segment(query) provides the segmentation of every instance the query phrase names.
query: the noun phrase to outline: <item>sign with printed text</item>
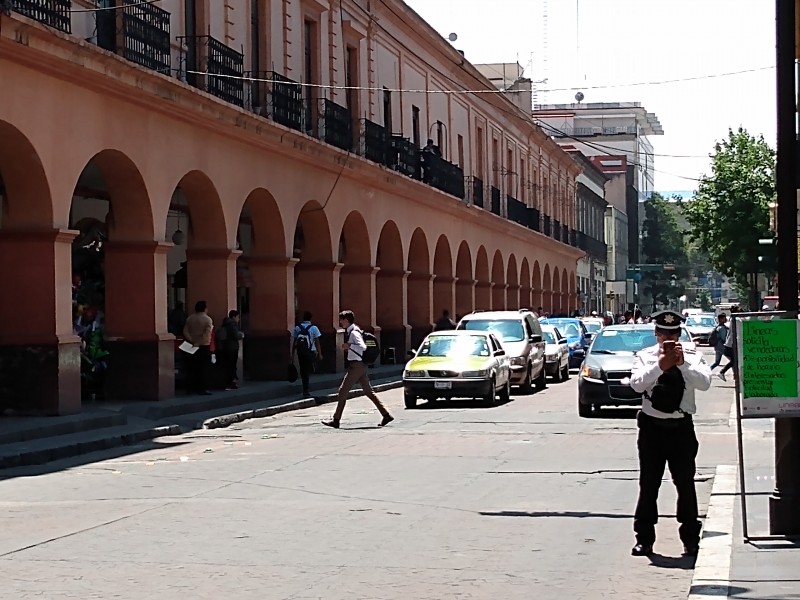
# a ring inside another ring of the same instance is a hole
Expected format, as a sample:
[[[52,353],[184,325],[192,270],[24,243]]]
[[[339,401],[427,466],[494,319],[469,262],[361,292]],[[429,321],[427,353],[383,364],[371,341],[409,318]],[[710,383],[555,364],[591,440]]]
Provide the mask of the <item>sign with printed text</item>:
[[[739,382],[743,417],[776,417],[800,415],[800,400],[798,394],[800,375],[800,362],[798,362],[798,346],[800,346],[800,331],[797,320],[781,319],[764,320],[744,319],[737,322],[737,338],[739,369]]]

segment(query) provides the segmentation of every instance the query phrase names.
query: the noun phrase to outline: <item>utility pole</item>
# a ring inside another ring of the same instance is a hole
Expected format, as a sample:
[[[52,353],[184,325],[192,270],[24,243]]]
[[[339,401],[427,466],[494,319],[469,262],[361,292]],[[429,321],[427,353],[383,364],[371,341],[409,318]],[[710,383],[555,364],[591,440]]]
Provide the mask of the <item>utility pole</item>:
[[[796,69],[796,41],[795,0],[776,0],[777,146],[777,199],[778,241],[780,250],[778,254],[779,300],[779,310],[798,312],[797,202],[797,181],[795,173],[797,156]],[[800,434],[800,418],[776,418],[775,423],[775,488],[769,500],[770,533],[777,535],[800,535]]]

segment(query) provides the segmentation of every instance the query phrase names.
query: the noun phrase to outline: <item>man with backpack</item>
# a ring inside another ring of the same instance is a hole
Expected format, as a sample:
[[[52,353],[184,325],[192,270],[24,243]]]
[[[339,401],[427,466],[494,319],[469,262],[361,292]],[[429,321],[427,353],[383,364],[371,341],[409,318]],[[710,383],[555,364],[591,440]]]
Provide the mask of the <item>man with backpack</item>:
[[[295,327],[292,333],[292,356],[297,356],[303,391],[303,397],[310,397],[309,384],[310,375],[315,369],[316,360],[322,360],[322,352],[320,343],[321,333],[318,327],[312,323],[313,316],[311,312],[305,311],[302,322]]]
[[[717,317],[718,323],[712,331],[709,337],[709,345],[715,349],[715,359],[713,363],[710,367],[712,370],[720,365],[722,357],[724,353],[725,343],[728,337],[729,329],[727,326],[727,315],[724,313],[720,313]]]
[[[345,341],[342,345],[345,355],[346,374],[338,391],[338,402],[332,419],[321,421],[323,425],[338,429],[347,399],[350,390],[356,382],[360,384],[365,394],[374,404],[382,416],[379,427],[385,426],[394,419],[378,398],[370,384],[367,372],[368,367],[377,357],[379,351],[373,335],[364,332],[355,325],[354,313],[348,309],[339,313],[339,326],[345,330]],[[369,338],[369,344],[365,341],[365,337]]]
[[[226,390],[233,390],[238,389],[238,382],[237,367],[240,345],[240,341],[244,336],[239,327],[240,319],[240,315],[239,311],[234,309],[229,312],[228,316],[222,322],[221,327],[217,330],[215,342],[215,352],[219,359],[219,362],[224,374],[224,384]]]

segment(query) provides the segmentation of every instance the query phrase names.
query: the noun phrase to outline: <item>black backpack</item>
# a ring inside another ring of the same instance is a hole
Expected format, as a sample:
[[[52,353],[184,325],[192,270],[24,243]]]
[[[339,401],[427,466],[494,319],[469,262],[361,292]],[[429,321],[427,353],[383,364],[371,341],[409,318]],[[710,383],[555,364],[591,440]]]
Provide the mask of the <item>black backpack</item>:
[[[718,327],[715,327],[709,336],[709,341],[708,339],[709,346],[714,347],[716,346],[719,340],[719,334]]]
[[[311,339],[310,330],[313,325],[306,326],[298,325],[299,330],[300,330],[296,338],[295,346],[299,358],[311,359],[314,355],[312,348],[312,341]]]
[[[360,330],[359,330],[366,345],[366,348],[361,356],[361,360],[367,365],[373,365],[378,359],[380,355],[380,349],[378,340],[374,334]]]

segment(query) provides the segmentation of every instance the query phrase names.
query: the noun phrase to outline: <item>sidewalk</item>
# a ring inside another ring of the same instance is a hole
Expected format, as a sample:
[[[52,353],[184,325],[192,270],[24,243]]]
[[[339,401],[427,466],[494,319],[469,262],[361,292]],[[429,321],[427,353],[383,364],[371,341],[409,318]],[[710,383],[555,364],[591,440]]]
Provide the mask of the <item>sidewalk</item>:
[[[690,593],[689,600],[697,600],[715,597],[745,598],[749,600],[800,600],[800,542],[776,541],[744,543],[738,469],[736,465],[720,465],[717,470]],[[747,494],[748,531],[751,536],[764,536],[768,534],[768,499],[774,487],[774,422],[768,418],[743,421],[743,432]]]
[[[169,435],[176,435],[196,429],[225,427],[236,422],[309,407],[333,401],[344,373],[314,375],[311,380],[312,398],[302,398],[300,382],[290,383],[281,381],[247,382],[237,391],[215,391],[211,396],[182,395],[160,402],[149,401],[85,405],[81,414],[62,417],[0,417],[0,469],[43,464],[56,460],[133,444]],[[376,392],[401,386],[403,365],[388,365],[370,369],[369,374]],[[363,395],[359,386],[350,391],[350,398]]]

